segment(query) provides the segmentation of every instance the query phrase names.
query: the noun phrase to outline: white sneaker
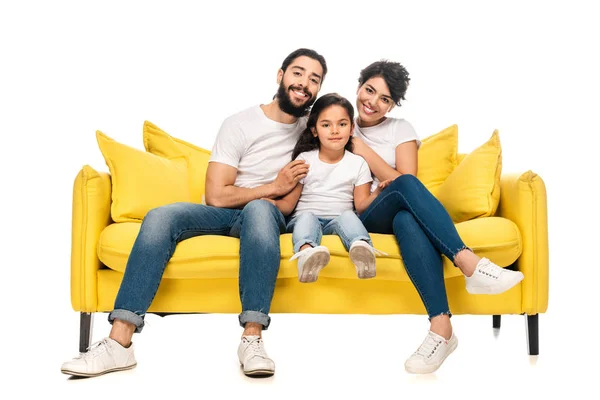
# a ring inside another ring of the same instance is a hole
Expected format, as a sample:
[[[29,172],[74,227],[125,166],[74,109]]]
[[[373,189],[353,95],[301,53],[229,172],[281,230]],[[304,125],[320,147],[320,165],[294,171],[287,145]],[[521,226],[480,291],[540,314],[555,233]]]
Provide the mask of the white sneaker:
[[[448,356],[455,350],[458,344],[458,340],[454,333],[448,341],[441,336],[429,331],[425,339],[415,353],[409,357],[405,363],[405,368],[408,373],[423,374],[431,373],[437,370]]]
[[[363,279],[367,279],[375,277],[376,273],[376,254],[383,255],[387,255],[387,253],[382,252],[374,248],[366,242],[362,240],[357,240],[351,244],[349,251],[349,256],[356,268],[357,272],[358,278]]]
[[[265,350],[263,340],[258,336],[243,336],[240,344],[238,348],[238,357],[245,375],[252,376],[269,376],[274,374],[275,370],[275,364],[268,356]]]
[[[524,277],[523,273],[519,271],[514,271],[501,268],[486,258],[482,258],[478,263],[474,272],[470,278],[465,276],[466,282],[466,290],[472,294],[499,294],[511,288],[521,281]]]
[[[289,261],[291,261],[298,258],[298,273],[299,281],[305,283],[315,282],[318,278],[318,275],[321,269],[325,267],[330,262],[330,254],[328,248],[324,246],[318,246],[316,247],[310,247],[300,251],[292,256]]]
[[[87,352],[83,353],[71,360],[64,363],[61,368],[61,372],[65,374],[77,376],[92,377],[111,372],[131,369],[138,365],[134,356],[134,348],[133,343],[127,348],[125,348],[115,340],[107,337],[93,344],[89,347]]]

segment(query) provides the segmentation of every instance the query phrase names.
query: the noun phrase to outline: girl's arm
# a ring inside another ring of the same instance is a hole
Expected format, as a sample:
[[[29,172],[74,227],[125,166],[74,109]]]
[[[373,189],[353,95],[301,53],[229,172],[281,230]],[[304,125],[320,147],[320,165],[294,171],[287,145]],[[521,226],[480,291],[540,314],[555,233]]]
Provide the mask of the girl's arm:
[[[296,206],[302,192],[303,186],[302,184],[298,183],[294,189],[286,195],[279,199],[275,200],[267,198],[263,198],[263,200],[267,200],[276,206],[281,212],[285,216],[290,215]]]
[[[415,140],[403,143],[397,146],[395,151],[396,169],[391,167],[373,150],[359,138],[354,135],[353,140],[354,148],[353,152],[358,155],[363,157],[367,162],[371,171],[378,179],[381,182],[388,180],[392,180],[403,174],[411,174],[416,176],[417,170],[417,145]]]

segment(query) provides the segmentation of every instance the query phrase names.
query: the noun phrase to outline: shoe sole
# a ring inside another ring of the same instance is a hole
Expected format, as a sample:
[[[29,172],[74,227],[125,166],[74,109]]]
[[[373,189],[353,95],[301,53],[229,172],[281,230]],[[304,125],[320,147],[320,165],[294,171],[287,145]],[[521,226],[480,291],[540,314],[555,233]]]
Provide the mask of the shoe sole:
[[[376,260],[375,256],[368,248],[362,247],[355,247],[350,251],[349,255],[351,260],[356,268],[357,274],[359,279],[368,279],[376,277]]]
[[[412,368],[405,365],[406,371],[410,373],[417,374],[427,374],[432,373],[438,370],[441,366],[447,357],[457,348],[458,344],[458,340],[456,340],[450,347],[445,356],[442,358],[438,364],[431,365],[418,369],[410,369]]]
[[[262,369],[258,369],[260,370],[247,371],[243,371],[246,376],[257,377],[265,377],[274,375],[274,371],[270,370]]]
[[[471,287],[467,286],[467,292],[471,294],[487,294],[491,295],[500,294],[512,288],[519,283],[524,279],[524,275],[521,273],[516,275],[512,281],[508,281],[506,285],[502,286],[492,289],[488,286],[479,286]]]
[[[129,370],[135,368],[137,365],[137,363],[129,366],[109,369],[98,373],[84,373],[65,369],[61,369],[61,373],[74,376],[87,377],[94,377],[103,375],[108,373]]]
[[[325,267],[329,263],[330,259],[330,253],[323,251],[321,252],[315,252],[304,262],[301,275],[299,277],[299,281],[303,283],[310,283],[314,282],[318,279],[318,275],[321,269]]]

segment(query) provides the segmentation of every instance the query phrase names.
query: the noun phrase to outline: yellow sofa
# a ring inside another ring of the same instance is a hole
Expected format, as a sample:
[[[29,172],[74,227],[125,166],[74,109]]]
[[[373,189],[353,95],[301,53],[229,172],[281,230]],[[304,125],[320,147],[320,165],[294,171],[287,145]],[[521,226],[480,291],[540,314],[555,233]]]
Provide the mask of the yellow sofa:
[[[493,315],[493,327],[499,328],[501,314],[522,314],[527,315],[529,354],[538,354],[538,314],[546,312],[548,301],[548,251],[546,193],[544,181],[535,173],[528,171],[523,173],[497,175],[498,188],[493,191],[499,197],[491,215],[481,216],[456,223],[456,228],[466,244],[482,257],[488,257],[500,266],[518,269],[524,273],[525,279],[511,290],[499,295],[470,295],[465,289],[465,280],[459,270],[444,256],[444,271],[450,308],[453,314]],[[338,236],[324,236],[323,244],[331,250],[331,262],[320,274],[319,280],[311,285],[298,283],[296,261],[288,261],[293,254],[291,234],[281,235],[281,263],[271,313],[389,314],[426,314],[425,309],[403,266],[398,247],[392,235],[372,234],[374,246],[389,255],[377,258],[377,277],[369,280],[359,280]],[[141,224],[140,219],[114,223],[114,184],[111,173],[98,171],[86,164],[76,176],[73,189],[71,268],[71,300],[73,309],[80,313],[80,352],[90,346],[92,313],[111,312],[129,254]],[[238,292],[239,240],[231,237],[201,236],[180,242],[166,269],[157,294],[148,312],[160,314],[181,313],[239,313],[241,309]],[[457,154],[455,169],[465,162],[465,154]],[[205,171],[207,157],[199,164]],[[427,161],[423,160],[423,169],[428,171]],[[434,192],[440,193],[439,181]]]

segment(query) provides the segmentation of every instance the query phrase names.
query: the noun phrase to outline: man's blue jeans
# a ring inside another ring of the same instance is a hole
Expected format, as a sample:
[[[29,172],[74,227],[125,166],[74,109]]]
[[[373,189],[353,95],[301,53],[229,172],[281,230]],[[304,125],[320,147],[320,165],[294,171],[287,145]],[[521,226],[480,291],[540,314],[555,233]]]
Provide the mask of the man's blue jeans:
[[[292,218],[287,225],[287,233],[292,232],[292,240],[294,247],[294,252],[298,253],[304,244],[309,244],[313,247],[320,245],[323,234],[328,235],[334,234],[339,236],[346,250],[348,251],[352,243],[358,240],[364,240],[372,246],[371,240],[367,231],[357,215],[354,211],[346,211],[333,219],[317,217],[314,213],[308,212],[302,213]]]
[[[221,208],[192,203],[176,203],[156,208],[146,214],[128,260],[123,279],[115,301],[114,309],[108,316],[110,324],[115,318],[135,324],[137,333],[142,331],[144,324],[144,317],[156,294],[166,266],[173,254],[178,242],[193,237],[203,235],[220,235],[240,238],[240,258],[239,289],[242,306],[239,322],[242,327],[248,322],[254,322],[263,325],[263,329],[267,329],[270,323],[269,313],[280,264],[280,234],[285,233],[285,219],[279,210],[270,202],[263,200],[254,200],[247,204],[242,210]]]
[[[443,314],[450,315],[444,279],[441,253],[453,262],[457,252],[467,248],[459,236],[452,220],[443,206],[414,175],[401,175],[388,186],[382,192],[359,217],[368,231],[372,233],[394,234],[398,243],[407,273],[415,286],[424,304],[430,318]]]

